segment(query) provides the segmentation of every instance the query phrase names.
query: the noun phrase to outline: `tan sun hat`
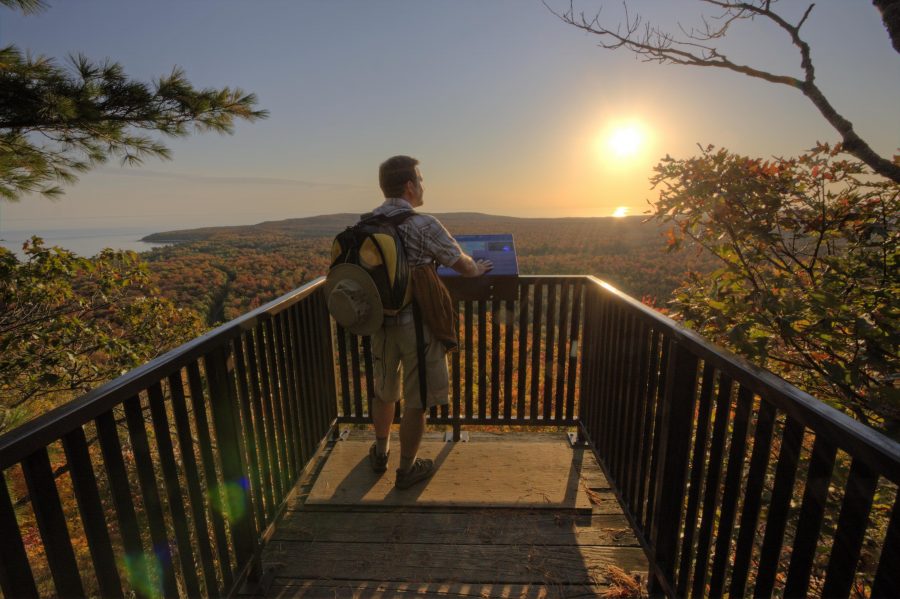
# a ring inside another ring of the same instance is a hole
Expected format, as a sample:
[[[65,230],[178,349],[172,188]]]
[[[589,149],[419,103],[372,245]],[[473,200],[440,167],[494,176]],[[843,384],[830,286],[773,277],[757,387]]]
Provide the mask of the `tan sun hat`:
[[[369,274],[358,265],[346,263],[338,265],[331,269],[326,278],[324,291],[329,312],[340,325],[355,335],[371,335],[381,327],[383,322],[383,306],[377,287]]]

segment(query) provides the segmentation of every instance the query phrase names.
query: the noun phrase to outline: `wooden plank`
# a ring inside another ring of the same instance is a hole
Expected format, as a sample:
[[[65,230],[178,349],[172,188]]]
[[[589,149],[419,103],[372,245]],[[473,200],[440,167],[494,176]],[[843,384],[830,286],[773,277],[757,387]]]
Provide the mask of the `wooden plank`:
[[[453,512],[419,511],[363,512],[337,512],[305,511],[289,512],[270,541],[300,541],[366,543],[482,544],[503,545],[519,544],[548,545],[574,544],[580,545],[639,546],[624,514],[591,515],[544,510],[534,511],[502,509],[498,510],[464,510]]]
[[[178,594],[175,572],[162,503],[156,481],[154,461],[150,451],[144,420],[143,410],[139,396],[135,396],[124,403],[126,422],[134,458],[144,511],[148,523],[155,560],[152,565],[158,568],[161,586],[155,590],[171,597]]]
[[[450,582],[382,582],[351,580],[306,580],[276,577],[265,597],[317,599],[353,599],[373,597],[431,597],[444,599],[546,599],[561,597],[572,599],[601,597],[610,587],[603,582],[590,585],[555,584],[525,584],[487,583],[481,584]]]
[[[503,394],[504,408],[503,417],[507,420],[512,420],[513,390],[513,361],[514,345],[515,323],[515,303],[508,299],[505,303],[503,313],[505,317],[504,327],[505,343],[503,374]]]
[[[204,576],[206,596],[219,596],[221,591],[218,587],[215,562],[213,558],[209,532],[204,507],[204,502],[194,450],[195,441],[192,436],[185,402],[181,370],[169,376],[169,385],[178,440],[180,448],[181,464],[186,479],[195,537],[197,543]],[[265,489],[271,489],[271,485],[266,482]]]
[[[433,545],[386,543],[379,545],[377,551],[368,543],[296,542],[273,542],[271,557],[284,565],[278,572],[279,576],[303,578],[340,578],[352,571],[353,577],[363,580],[384,580],[387,573],[394,580],[425,580],[462,581],[476,583],[552,583],[559,582],[591,584],[597,578],[601,578],[606,566],[615,565],[627,571],[646,572],[647,564],[643,551],[636,547],[578,546],[555,545],[549,546],[523,545]]]
[[[182,488],[178,476],[178,471],[162,389],[159,382],[149,388],[148,392],[154,436],[156,440],[159,464],[162,469],[172,527],[174,531],[178,557],[180,562],[183,582],[189,596],[200,596],[199,580],[197,576],[198,567],[194,560],[193,549],[190,538]],[[190,445],[187,450],[192,451]]]
[[[460,505],[506,507],[563,507],[588,510],[590,503],[580,483],[580,471],[588,460],[584,450],[572,450],[564,440],[528,443],[445,443],[438,441],[424,441],[418,455],[435,459],[438,470],[430,481],[403,491],[393,488],[394,476],[375,476],[368,463],[368,452],[371,440],[337,442],[310,494],[308,503],[340,505],[375,504],[400,505]],[[389,472],[396,468],[400,452],[392,452]]]
[[[32,506],[57,596],[64,597],[81,597],[85,596],[78,566],[55,481],[47,450],[43,448],[22,461],[22,469],[29,493],[32,500]]]
[[[516,421],[525,421],[526,401],[527,357],[527,334],[528,320],[527,316],[529,296],[528,292],[529,288],[528,283],[520,283],[519,308],[518,350],[517,391],[517,402]]]
[[[115,556],[112,546],[102,502],[92,464],[83,427],[78,427],[62,438],[67,461],[69,465],[73,487],[92,559],[100,593],[104,597],[123,597],[121,580],[117,568],[109,566],[115,563]],[[20,539],[17,531],[9,535],[15,548],[17,544],[16,539]],[[13,553],[12,559],[17,559]]]

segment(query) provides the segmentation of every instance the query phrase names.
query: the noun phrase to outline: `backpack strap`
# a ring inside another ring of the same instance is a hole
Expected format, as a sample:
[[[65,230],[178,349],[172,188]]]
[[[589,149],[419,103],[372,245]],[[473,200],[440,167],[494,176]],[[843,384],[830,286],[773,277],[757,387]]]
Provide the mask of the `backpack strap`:
[[[423,320],[421,311],[417,302],[413,301],[412,306],[416,340],[416,346],[420,397],[423,411],[427,409],[427,388],[426,365],[426,349],[425,345]]]

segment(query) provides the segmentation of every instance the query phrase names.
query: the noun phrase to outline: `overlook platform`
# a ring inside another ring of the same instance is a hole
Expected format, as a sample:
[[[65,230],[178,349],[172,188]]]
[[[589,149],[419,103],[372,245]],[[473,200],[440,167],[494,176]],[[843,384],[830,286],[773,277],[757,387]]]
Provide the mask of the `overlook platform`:
[[[587,447],[571,445],[565,433],[470,433],[468,442],[445,441],[441,433],[428,433],[418,454],[435,460],[437,471],[431,480],[402,491],[393,486],[399,442],[395,436],[388,472],[378,477],[367,462],[371,431],[353,431],[343,440],[328,442],[312,461],[310,471],[297,486],[262,555],[262,567],[268,574],[260,587],[246,586],[243,597],[353,598],[407,596],[502,598],[578,597],[599,596],[608,589],[607,566],[614,565],[646,582],[648,563],[636,537],[597,462]]]
[[[592,276],[519,276],[516,296],[499,296],[479,278],[457,303],[459,351],[450,354],[450,404],[429,410],[429,422],[453,441],[431,437],[420,452],[441,465],[431,482],[402,492],[393,489],[391,473],[376,479],[366,463],[374,388],[371,340],[348,333],[329,319],[322,277],[209,332],[0,437],[0,597],[236,597],[394,597],[420,593],[443,598],[593,596],[605,591],[607,565],[639,573],[651,597],[900,597],[900,444],[711,342]],[[485,431],[505,431],[499,440]]]

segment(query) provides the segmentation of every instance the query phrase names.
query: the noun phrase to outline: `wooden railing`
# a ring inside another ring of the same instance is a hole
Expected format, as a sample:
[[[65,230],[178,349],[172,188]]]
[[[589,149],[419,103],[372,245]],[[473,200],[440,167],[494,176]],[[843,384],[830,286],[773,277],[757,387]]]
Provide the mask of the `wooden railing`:
[[[805,596],[849,596],[858,590],[885,597],[899,596],[900,526],[896,488],[900,477],[899,445],[720,348],[592,277],[521,277],[516,298],[459,301],[461,350],[451,355],[451,403],[431,412],[431,422],[452,427],[458,439],[461,426],[561,427],[579,432],[599,458],[650,560],[652,592],[672,596]],[[340,331],[327,317],[318,279],[0,438],[0,587],[4,597],[47,595],[226,596],[260,575],[259,555],[288,497],[315,452],[340,423],[368,423],[372,365],[369,341]]]
[[[333,353],[319,280],[229,323],[21,427],[0,438],[0,574],[0,589],[5,598],[43,596],[86,597],[229,596],[247,579],[259,575],[258,555],[289,494],[336,417],[334,379],[328,375]]]
[[[450,386],[450,404],[439,408],[432,408],[429,417],[431,424],[451,424],[457,436],[461,425],[572,426],[577,425],[576,403],[581,372],[578,357],[582,334],[582,312],[584,277],[522,276],[519,280],[517,299],[466,300],[457,302],[460,350],[449,354]],[[374,395],[370,338],[352,336],[338,327],[336,331],[338,351],[336,358],[339,375],[340,422],[369,423],[370,401]]]
[[[600,281],[591,278],[587,286],[580,419],[650,558],[654,591],[673,596],[745,596],[900,597],[900,519],[897,485],[900,480],[900,445],[795,388],[783,380],[736,357]]]

